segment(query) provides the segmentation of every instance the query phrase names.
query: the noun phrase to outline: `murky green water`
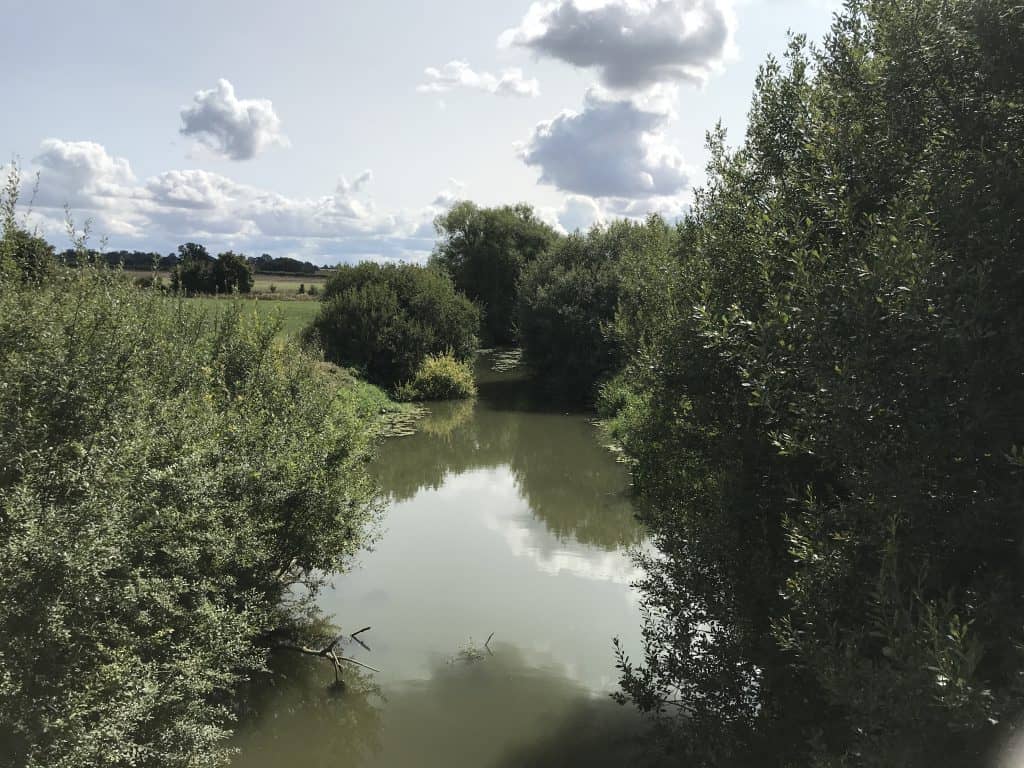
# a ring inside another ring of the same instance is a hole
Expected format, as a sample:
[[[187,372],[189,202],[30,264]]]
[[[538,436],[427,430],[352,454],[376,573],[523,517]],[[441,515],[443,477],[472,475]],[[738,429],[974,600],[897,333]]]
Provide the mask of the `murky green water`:
[[[616,679],[611,639],[617,635],[632,652],[640,650],[638,596],[629,584],[637,575],[626,551],[645,542],[628,495],[628,474],[598,443],[587,417],[538,408],[519,374],[490,372],[487,357],[481,360],[481,393],[477,402],[435,406],[417,435],[387,442],[374,468],[391,500],[379,545],[320,598],[321,607],[348,631],[371,625],[363,637],[371,651],[349,643],[344,652],[382,671],[378,673],[349,672],[345,694],[332,696],[325,687],[334,677],[328,665],[302,658],[286,680],[259,698],[258,715],[241,724],[238,766],[440,766],[617,765],[634,763],[639,722],[633,712],[609,701]]]

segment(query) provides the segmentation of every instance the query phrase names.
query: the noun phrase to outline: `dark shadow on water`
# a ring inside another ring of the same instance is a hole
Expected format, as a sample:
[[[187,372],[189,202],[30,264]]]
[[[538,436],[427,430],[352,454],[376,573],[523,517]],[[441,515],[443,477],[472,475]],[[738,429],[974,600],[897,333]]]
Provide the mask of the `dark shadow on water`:
[[[640,767],[662,765],[645,735],[646,727],[634,710],[617,705],[607,696],[590,692],[575,682],[558,666],[532,666],[514,645],[494,644],[494,654],[473,662],[437,658],[429,679],[390,687],[382,699],[363,676],[355,675],[349,692],[333,698],[324,687],[331,673],[308,667],[295,678],[281,678],[240,732],[237,742],[242,751],[233,764],[245,768],[291,765],[307,766],[418,768],[543,766]]]
[[[285,653],[273,657],[271,670],[266,676],[253,682],[242,696],[236,744],[243,745],[243,753],[233,764],[262,768],[275,768],[297,763],[305,768],[331,768],[341,765],[356,767],[380,750],[381,742],[383,696],[372,675],[355,667],[346,667],[343,687],[335,686],[333,668],[323,660]]]

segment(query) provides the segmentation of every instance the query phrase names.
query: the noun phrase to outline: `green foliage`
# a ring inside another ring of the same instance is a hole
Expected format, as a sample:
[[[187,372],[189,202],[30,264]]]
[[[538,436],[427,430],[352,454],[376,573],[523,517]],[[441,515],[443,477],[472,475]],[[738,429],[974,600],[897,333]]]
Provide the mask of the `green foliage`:
[[[494,208],[481,208],[468,201],[458,203],[434,221],[439,238],[430,262],[446,270],[458,289],[480,305],[484,312],[484,340],[491,344],[510,344],[517,340],[515,325],[518,285],[522,270],[558,239],[557,233],[549,226],[538,219],[531,206],[524,204]]]
[[[53,247],[41,237],[29,231],[23,223],[18,221],[17,209],[21,180],[20,167],[13,162],[8,171],[7,179],[0,193],[0,287],[9,281],[34,282],[43,281],[55,265],[55,253]]]
[[[240,306],[209,319],[195,305],[134,287],[115,272],[88,267],[59,270],[41,287],[6,286],[0,293],[0,745],[0,765],[58,768],[85,766],[209,766],[225,764],[235,685],[264,667],[267,647],[281,639],[298,640],[292,620],[306,608],[298,596],[318,587],[324,573],[343,569],[363,543],[378,509],[375,488],[364,468],[377,417],[361,404],[364,398],[277,336],[275,325],[242,316]]]
[[[477,391],[472,367],[468,362],[458,359],[449,352],[441,355],[429,355],[422,361],[413,378],[396,389],[396,397],[401,400],[416,401],[460,400],[475,397]]]
[[[359,265],[339,267],[324,288],[320,313],[306,331],[306,340],[320,344],[326,359],[339,365],[358,367],[375,383],[389,387],[412,378],[426,356],[450,352],[457,360],[468,360],[476,350],[479,312],[473,303],[457,291],[448,276],[439,270],[411,265],[383,265],[364,263]]]
[[[726,757],[744,748],[800,764],[977,764],[976,746],[993,726],[1019,715],[1022,631],[1019,505],[1024,486],[1020,465],[1008,459],[1024,430],[1024,321],[1022,245],[1024,166],[1024,61],[1016,44],[1024,35],[1024,12],[996,0],[851,1],[819,51],[795,39],[784,62],[770,61],[761,69],[745,143],[727,152],[721,130],[711,136],[710,180],[672,246],[647,248],[624,259],[617,333],[630,358],[625,372],[602,392],[615,434],[630,454],[663,558],[647,559],[645,657],[639,666],[621,657],[624,693],[643,707],[674,718],[688,751],[701,745]]]
[[[670,238],[672,233],[659,217],[653,216],[644,224],[622,221],[591,229],[586,235],[577,233],[558,241],[525,268],[519,293],[518,326],[526,362],[565,393],[582,400],[592,399],[596,383],[622,366],[621,353],[617,338],[610,331],[618,305],[623,259],[627,254],[639,251]]]
[[[244,256],[230,251],[219,254],[216,259],[211,258],[203,246],[193,243],[186,243],[178,248],[180,263],[172,270],[171,289],[188,295],[211,294],[250,293],[254,282],[251,263]]]

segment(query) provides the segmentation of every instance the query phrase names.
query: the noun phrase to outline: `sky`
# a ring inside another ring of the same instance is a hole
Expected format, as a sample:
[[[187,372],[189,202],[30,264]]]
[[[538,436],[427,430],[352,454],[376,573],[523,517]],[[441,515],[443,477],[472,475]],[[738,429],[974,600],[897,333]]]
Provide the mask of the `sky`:
[[[293,256],[322,264],[393,259],[424,261],[435,241],[432,219],[462,198],[485,206],[527,202],[549,223],[566,232],[623,216],[680,216],[704,179],[705,133],[721,119],[732,144],[742,139],[756,73],[767,56],[784,52],[789,30],[819,41],[827,31],[839,0],[362,0],[308,0],[292,4],[254,0],[100,0],[67,2],[0,0],[7,23],[0,59],[5,118],[0,126],[0,152],[19,162],[24,179],[22,203],[32,203],[32,224],[58,247],[65,247],[64,206],[111,249],[173,251],[182,242],[199,241],[211,249]]]

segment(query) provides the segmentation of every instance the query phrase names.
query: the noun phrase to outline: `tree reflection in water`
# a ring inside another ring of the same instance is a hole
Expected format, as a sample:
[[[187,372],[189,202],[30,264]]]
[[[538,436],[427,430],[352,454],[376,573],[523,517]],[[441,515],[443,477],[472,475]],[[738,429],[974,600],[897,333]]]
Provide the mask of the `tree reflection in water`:
[[[447,476],[463,474],[471,470],[508,466],[533,513],[556,536],[611,551],[641,544],[645,532],[634,516],[627,469],[615,463],[598,441],[595,430],[585,414],[567,414],[530,387],[522,372],[495,373],[488,371],[486,358],[480,366],[480,397],[475,401],[430,404],[430,415],[423,420],[416,435],[385,443],[373,470],[383,488],[395,501],[406,501],[423,489],[439,489]]]

